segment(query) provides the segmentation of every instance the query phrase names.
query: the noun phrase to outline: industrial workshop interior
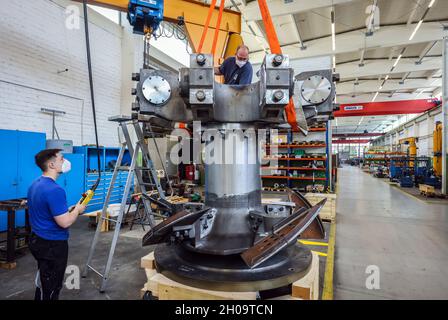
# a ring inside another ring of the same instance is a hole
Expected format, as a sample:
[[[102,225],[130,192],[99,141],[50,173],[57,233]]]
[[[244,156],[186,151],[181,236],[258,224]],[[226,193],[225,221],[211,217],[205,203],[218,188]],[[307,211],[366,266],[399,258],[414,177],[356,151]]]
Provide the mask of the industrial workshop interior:
[[[224,314],[273,314],[279,299],[292,306],[305,305],[311,300],[403,300],[448,300],[448,161],[448,0],[54,0],[0,1],[0,141],[3,146],[0,170],[0,300],[144,300],[152,306],[163,305],[162,300],[182,300],[180,309],[158,310],[167,314],[211,316],[216,311],[194,306],[197,300],[227,300]]]

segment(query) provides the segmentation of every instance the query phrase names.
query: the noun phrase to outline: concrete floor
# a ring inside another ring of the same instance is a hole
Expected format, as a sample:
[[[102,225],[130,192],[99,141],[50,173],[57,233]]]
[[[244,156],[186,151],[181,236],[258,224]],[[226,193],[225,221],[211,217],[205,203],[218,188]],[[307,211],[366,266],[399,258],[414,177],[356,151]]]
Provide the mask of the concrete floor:
[[[448,299],[448,228],[448,205],[428,204],[411,196],[388,184],[363,172],[358,167],[346,167],[338,170],[337,226],[336,233],[334,299]],[[365,284],[368,276],[365,269],[370,265],[379,266],[380,276],[380,289],[367,289]]]
[[[336,242],[334,280],[334,299],[448,299],[448,219],[448,205],[427,204],[354,167],[345,167],[339,170]],[[140,267],[140,258],[152,250],[151,246],[142,249],[141,242],[142,233],[136,225],[136,232],[128,232],[128,226],[124,226],[117,248],[107,292],[101,295],[98,291],[98,277],[91,273],[87,279],[81,279],[80,290],[69,290],[64,288],[61,293],[61,299],[84,299],[88,300],[105,299],[139,299],[140,290],[146,280],[145,273]],[[32,299],[34,294],[34,279],[36,271],[36,264],[31,254],[27,254],[17,260],[17,268],[13,270],[0,270],[0,299]],[[69,264],[83,267],[93,235],[93,230],[87,229],[87,218],[80,218],[71,230]],[[377,265],[380,271],[380,290],[367,290],[365,283],[368,276],[365,269],[370,265]],[[112,237],[112,233],[106,233],[99,245],[100,256],[93,264],[98,266],[105,261],[107,244]]]
[[[122,229],[122,234],[119,239],[114,258],[111,271],[111,277],[108,283],[108,288],[104,294],[98,293],[99,277],[91,271],[86,279],[80,279],[80,290],[70,290],[63,288],[60,295],[60,300],[88,300],[111,299],[117,300],[140,299],[140,290],[146,281],[146,276],[144,270],[140,268],[140,258],[152,251],[152,247],[142,247],[141,240],[143,233],[141,226],[134,226],[133,230],[129,232],[129,226],[124,225]],[[34,299],[34,280],[37,268],[37,264],[31,254],[28,252],[17,260],[17,267],[12,270],[0,270],[0,299]],[[87,217],[80,217],[72,228],[69,243],[69,254],[68,265],[74,265],[79,267],[81,271],[86,261],[91,242],[95,231],[88,228]],[[101,240],[98,245],[98,256],[93,262],[93,267],[99,267],[104,265],[113,233],[113,232],[102,234]]]

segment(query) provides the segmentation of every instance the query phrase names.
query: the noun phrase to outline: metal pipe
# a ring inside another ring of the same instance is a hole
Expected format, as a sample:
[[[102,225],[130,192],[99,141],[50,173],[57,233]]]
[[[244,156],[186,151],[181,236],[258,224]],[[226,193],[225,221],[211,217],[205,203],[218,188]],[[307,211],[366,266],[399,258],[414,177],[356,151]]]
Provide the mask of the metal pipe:
[[[442,193],[447,194],[448,177],[447,176],[447,158],[448,136],[448,109],[447,111],[448,103],[448,37],[444,37],[442,42],[443,46],[443,56],[442,89],[442,102],[443,100],[442,107],[443,120],[442,127],[442,188]]]

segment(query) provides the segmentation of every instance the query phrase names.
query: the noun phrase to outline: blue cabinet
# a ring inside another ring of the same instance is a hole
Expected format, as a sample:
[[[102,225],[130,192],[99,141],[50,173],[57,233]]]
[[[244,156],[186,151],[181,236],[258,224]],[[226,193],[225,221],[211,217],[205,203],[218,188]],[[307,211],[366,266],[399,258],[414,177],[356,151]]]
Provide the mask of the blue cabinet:
[[[114,170],[115,164],[119,154],[120,148],[106,147],[97,148],[94,146],[74,146],[74,154],[84,155],[84,189],[87,190],[95,183],[98,177],[98,160],[97,155],[100,154],[101,179],[94,196],[87,207],[86,212],[101,210],[103,206]],[[110,199],[110,203],[120,203],[121,201],[128,173],[127,171],[119,171],[116,182]],[[131,161],[131,156],[128,150],[126,150],[122,161],[123,165],[129,165]]]
[[[35,179],[41,175],[41,171],[35,163],[34,158],[35,154],[44,149],[46,144],[46,137],[45,133],[29,132],[13,130],[0,130],[0,142],[4,151],[0,160],[0,200],[5,200],[26,197],[28,188]],[[16,214],[16,226],[24,226],[25,221],[24,211],[18,211]],[[6,230],[7,219],[6,212],[0,212],[0,232]]]

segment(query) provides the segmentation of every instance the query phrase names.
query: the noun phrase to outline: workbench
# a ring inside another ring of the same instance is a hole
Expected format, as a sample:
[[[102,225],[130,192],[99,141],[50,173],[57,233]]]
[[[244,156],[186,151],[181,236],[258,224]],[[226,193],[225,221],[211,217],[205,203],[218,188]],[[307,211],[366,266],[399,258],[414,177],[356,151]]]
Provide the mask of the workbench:
[[[0,201],[0,211],[7,211],[7,225],[6,240],[0,241],[0,243],[6,242],[6,251],[0,251],[0,267],[8,269],[13,269],[16,265],[16,253],[28,246],[31,230],[29,222],[29,215],[27,203],[25,198],[18,199],[6,200]],[[16,228],[16,211],[20,210],[25,210],[25,228]],[[20,239],[22,239],[22,244],[18,247],[16,240]]]

